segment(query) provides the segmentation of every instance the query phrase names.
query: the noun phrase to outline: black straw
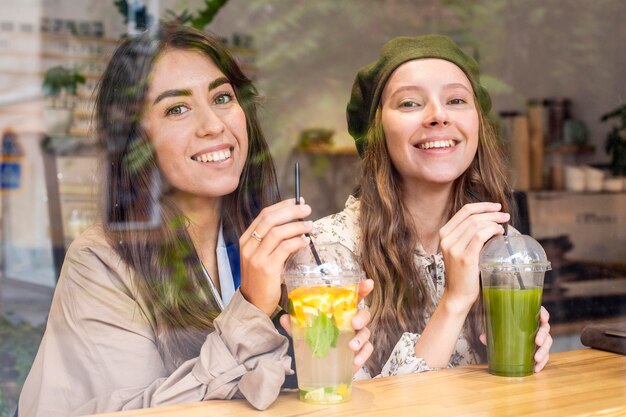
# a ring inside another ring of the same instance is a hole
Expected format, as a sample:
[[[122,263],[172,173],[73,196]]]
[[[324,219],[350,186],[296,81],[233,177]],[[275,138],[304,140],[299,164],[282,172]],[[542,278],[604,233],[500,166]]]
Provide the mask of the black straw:
[[[513,250],[511,246],[510,242],[508,238],[508,222],[504,224],[504,228],[505,232],[503,237],[506,245],[507,250],[510,256],[513,256]],[[487,200],[477,194],[472,190],[470,188],[466,188],[466,193],[470,196],[476,200],[480,202],[484,202]],[[520,273],[517,270],[515,273],[516,278],[521,289],[526,289],[524,284]],[[513,264],[515,261],[513,258]]]
[[[297,161],[295,164],[295,204],[298,205],[300,204],[300,169],[299,164]],[[322,263],[321,260],[314,245],[313,241],[309,233],[306,233],[305,236],[309,238],[310,242],[309,241],[309,246],[313,255],[317,265],[321,267]]]

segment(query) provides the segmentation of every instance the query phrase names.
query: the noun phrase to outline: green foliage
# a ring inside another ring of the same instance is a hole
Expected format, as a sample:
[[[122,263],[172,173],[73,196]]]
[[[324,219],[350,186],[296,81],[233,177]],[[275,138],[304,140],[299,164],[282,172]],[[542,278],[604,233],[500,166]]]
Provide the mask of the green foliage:
[[[114,3],[115,6],[119,12],[124,18],[124,23],[128,23],[128,4],[126,0],[115,0]]]
[[[49,96],[56,96],[60,95],[64,92],[71,95],[76,95],[78,85],[86,83],[85,77],[77,69],[70,69],[63,66],[56,66],[47,70],[44,76],[43,85],[44,92]]]
[[[198,29],[202,29],[212,22],[213,18],[221,8],[226,4],[227,0],[205,0],[205,9],[198,11],[197,15],[193,18],[191,22],[192,26]]]
[[[178,13],[171,10],[165,12],[166,18],[161,23],[167,25],[176,24],[188,24],[197,29],[201,30],[211,23],[219,10],[226,4],[228,0],[204,0],[205,8],[194,12],[190,12],[186,9]],[[124,22],[128,23],[128,12],[129,8],[127,0],[115,0],[114,4],[117,9],[124,17]],[[145,22],[149,21],[150,17],[146,15],[146,10],[144,5],[139,11],[138,20]],[[143,25],[139,27],[145,28]]]
[[[125,161],[128,165],[129,173],[134,174],[142,170],[153,157],[153,149],[149,142],[137,141],[130,144],[128,153]]]
[[[14,324],[0,316],[0,415],[7,415],[16,404],[19,393],[32,364],[44,331],[44,325],[34,327],[27,323],[23,323]]]
[[[306,339],[307,345],[311,348],[313,356],[321,358],[326,356],[330,347],[336,348],[339,331],[332,318],[330,318],[324,313],[320,312],[314,319],[311,327],[307,328],[306,333]]]
[[[601,121],[607,121],[613,119],[618,119],[619,125],[613,126],[613,129],[608,133],[605,144],[605,150],[611,157],[611,162],[610,164],[613,174],[617,176],[626,176],[626,104],[624,104],[610,112],[605,114],[601,117]]]

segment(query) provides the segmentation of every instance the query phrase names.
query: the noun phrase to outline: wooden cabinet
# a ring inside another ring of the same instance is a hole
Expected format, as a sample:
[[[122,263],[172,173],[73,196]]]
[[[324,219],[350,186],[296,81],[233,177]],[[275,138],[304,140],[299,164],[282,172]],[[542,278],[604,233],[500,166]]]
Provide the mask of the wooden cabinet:
[[[553,268],[547,273],[544,290],[544,304],[550,312],[552,325],[565,325],[567,330],[573,332],[580,331],[583,323],[592,320],[609,319],[626,315],[626,210],[626,193],[533,192],[527,195],[530,232],[542,245]]]

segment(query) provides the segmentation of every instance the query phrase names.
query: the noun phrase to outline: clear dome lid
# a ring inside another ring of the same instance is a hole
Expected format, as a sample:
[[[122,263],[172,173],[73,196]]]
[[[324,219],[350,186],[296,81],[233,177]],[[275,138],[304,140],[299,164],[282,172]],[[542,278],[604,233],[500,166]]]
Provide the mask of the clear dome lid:
[[[322,278],[326,279],[336,277],[364,277],[364,273],[355,254],[342,244],[338,243],[319,243],[314,246],[320,261],[319,265],[316,260],[312,248],[309,246],[303,248],[289,256],[283,268],[283,273],[284,278],[291,277]]]
[[[480,253],[479,266],[481,270],[491,272],[544,272],[551,269],[551,265],[542,246],[534,239],[530,236],[526,235],[515,235],[513,236],[497,236],[491,239],[485,244]]]

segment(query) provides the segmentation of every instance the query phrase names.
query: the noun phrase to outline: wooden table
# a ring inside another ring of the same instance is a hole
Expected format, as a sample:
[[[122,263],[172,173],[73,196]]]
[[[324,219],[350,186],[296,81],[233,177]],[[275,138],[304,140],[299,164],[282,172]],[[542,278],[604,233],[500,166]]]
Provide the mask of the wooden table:
[[[356,416],[498,416],[582,416],[607,417],[626,416],[626,356],[590,349],[572,351],[552,354],[550,362],[541,373],[522,378],[508,378],[493,376],[487,373],[485,365],[475,365],[424,373],[362,381],[354,384],[352,401],[344,404],[329,406],[310,405],[299,401],[295,392],[281,394],[275,403],[268,409],[262,412],[256,410],[243,400],[212,401],[99,415],[113,417],[135,417],[266,416],[305,416],[309,417]]]

